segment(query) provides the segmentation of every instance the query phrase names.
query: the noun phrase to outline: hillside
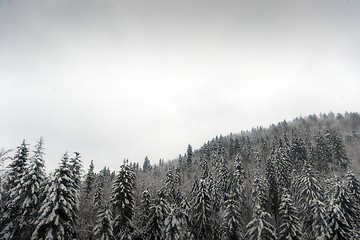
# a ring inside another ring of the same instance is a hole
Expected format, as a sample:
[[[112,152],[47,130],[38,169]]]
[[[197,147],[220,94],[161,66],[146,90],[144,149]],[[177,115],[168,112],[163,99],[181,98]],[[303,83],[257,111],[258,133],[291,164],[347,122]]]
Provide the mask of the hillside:
[[[194,149],[189,145],[184,154],[167,162],[160,160],[158,164],[153,164],[146,158],[141,166],[125,160],[118,173],[105,167],[95,174],[93,164],[83,171],[79,152],[72,156],[64,154],[59,167],[51,176],[47,176],[44,170],[45,163],[42,138],[32,153],[25,142],[16,149],[1,185],[1,239],[47,239],[50,235],[55,239],[221,239],[360,239],[360,185],[358,178],[360,171],[360,114],[347,112],[343,114],[332,113],[299,117],[291,121],[284,121],[268,126],[217,137],[207,141],[200,149]]]

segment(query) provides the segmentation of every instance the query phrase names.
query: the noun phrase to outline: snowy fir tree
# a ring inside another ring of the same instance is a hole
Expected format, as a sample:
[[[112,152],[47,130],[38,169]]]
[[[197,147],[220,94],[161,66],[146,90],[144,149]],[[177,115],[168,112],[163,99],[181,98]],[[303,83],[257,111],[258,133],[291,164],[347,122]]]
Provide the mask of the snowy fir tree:
[[[161,206],[160,205],[159,201],[156,201],[155,204],[150,207],[150,214],[147,226],[144,235],[144,239],[149,240],[160,240],[164,239],[164,219],[163,210]]]
[[[40,208],[38,217],[36,221],[36,228],[32,235],[32,239],[39,239],[43,240],[48,239],[76,239],[76,234],[75,229],[77,216],[76,207],[76,198],[74,195],[74,185],[73,174],[71,170],[71,165],[69,165],[68,154],[65,153],[61,161],[59,168],[55,170],[54,174],[46,190],[46,197]]]
[[[321,240],[325,240],[330,239],[330,229],[327,222],[326,207],[324,203],[317,199],[312,201],[311,206],[311,213],[313,221],[312,220],[311,231],[308,236],[310,239]]]
[[[258,205],[256,205],[254,211],[254,216],[252,220],[246,225],[247,231],[245,237],[245,239],[250,240],[273,240],[277,239],[275,227],[274,229],[273,225],[268,221],[271,219],[271,215],[268,213],[262,210],[262,208]]]
[[[244,239],[243,232],[244,223],[242,218],[241,215],[240,204],[237,200],[237,197],[238,198],[236,194],[230,194],[226,197],[227,199],[224,203],[225,208],[223,212],[222,221],[222,235],[221,239],[226,240],[239,240]]]
[[[37,144],[33,155],[29,160],[29,164],[27,174],[22,177],[21,182],[23,182],[24,196],[23,202],[21,206],[22,210],[20,221],[20,226],[21,238],[26,239],[30,239],[34,228],[35,221],[37,218],[41,203],[44,198],[45,178],[46,178],[45,171],[43,140],[44,139],[40,138]]]
[[[175,204],[174,206],[170,208],[170,211],[164,222],[164,239],[167,240],[181,240],[186,238],[186,234],[187,232],[185,231],[187,227],[187,217],[183,210],[181,208],[177,208]]]
[[[96,217],[96,223],[93,231],[96,240],[114,240],[115,238],[113,232],[113,220],[110,206],[108,204],[104,204],[99,210]]]
[[[211,229],[212,224],[211,213],[212,215],[211,206],[211,202],[208,190],[208,184],[205,179],[200,179],[199,184],[198,191],[194,200],[193,208],[194,230],[194,234],[196,239],[203,240],[209,239],[212,235],[212,227]]]
[[[126,235],[135,234],[136,231],[133,226],[134,208],[134,200],[135,178],[135,173],[126,160],[122,166],[121,164],[120,170],[117,175],[114,181],[112,186],[111,201],[113,207],[114,223],[114,233],[115,237],[121,239]]]
[[[93,186],[95,182],[95,180],[94,165],[93,160],[91,160],[88,171],[86,175],[85,182],[85,198],[88,199],[91,197],[92,196],[90,196],[93,190]]]
[[[20,224],[22,213],[23,211],[21,207],[24,202],[26,197],[25,192],[26,192],[25,183],[23,180],[28,174],[28,158],[29,150],[25,141],[25,139],[19,147],[18,146],[14,157],[8,167],[8,170],[6,176],[5,190],[6,190],[5,198],[6,202],[1,214],[0,238],[5,239],[19,239],[22,235],[20,231]]]
[[[349,240],[353,238],[351,238],[352,230],[342,210],[340,205],[332,200],[331,199],[329,206],[328,212],[327,221],[330,231],[330,239]]]
[[[291,196],[288,191],[284,190],[282,195],[280,204],[279,211],[281,217],[281,221],[279,237],[280,239],[289,240],[301,240],[302,238],[302,228],[301,223],[298,217],[298,212],[295,206]]]
[[[144,190],[142,194],[141,205],[141,213],[140,217],[142,233],[146,231],[146,226],[149,220],[150,216],[151,199],[151,195],[149,191],[148,190]]]

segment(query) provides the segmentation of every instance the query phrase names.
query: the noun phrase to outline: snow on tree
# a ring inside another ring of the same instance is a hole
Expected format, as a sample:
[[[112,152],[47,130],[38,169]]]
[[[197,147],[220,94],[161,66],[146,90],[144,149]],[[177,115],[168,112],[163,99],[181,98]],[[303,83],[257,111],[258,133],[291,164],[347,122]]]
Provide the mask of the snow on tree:
[[[321,240],[325,240],[330,239],[330,229],[327,222],[326,209],[326,207],[324,203],[319,200],[316,199],[312,201],[311,206],[311,213],[313,221],[311,227],[311,231],[309,235],[310,239]]]
[[[351,171],[349,171],[346,176],[347,180],[346,184],[348,191],[352,194],[354,198],[358,205],[359,203],[360,205],[360,182],[355,174]]]
[[[263,210],[262,211],[262,206],[256,205],[254,209],[254,215],[253,220],[252,220],[246,225],[247,231],[245,237],[245,239],[250,240],[273,240],[277,239],[275,227],[274,229],[273,225],[268,221],[271,217],[271,215]]]
[[[222,215],[222,235],[221,239],[226,240],[237,240],[244,239],[243,232],[243,228],[244,224],[243,220],[241,216],[240,204],[237,200],[237,196],[234,192],[233,194],[226,195],[227,199],[224,203],[225,208]]]
[[[211,201],[208,190],[208,184],[205,179],[200,179],[199,184],[198,191],[194,200],[193,209],[194,228],[194,232],[195,238],[201,240],[205,240],[209,239],[212,235],[212,227],[211,229],[212,223],[211,216],[212,212],[211,207]]]
[[[152,167],[150,161],[148,157],[146,156],[144,160],[143,167],[144,168],[142,168],[144,172],[146,172],[150,171]]]
[[[141,207],[140,205],[141,210],[140,219],[142,232],[145,232],[147,223],[148,223],[150,215],[151,199],[151,195],[149,191],[147,190],[146,190],[142,192]]]
[[[300,240],[302,235],[301,231],[302,229],[301,223],[298,217],[298,211],[294,205],[293,200],[291,196],[288,191],[284,190],[282,196],[281,195],[281,200],[279,208],[279,212],[281,217],[282,222],[280,226],[280,239],[293,240]]]
[[[346,169],[350,162],[350,160],[347,155],[345,146],[337,131],[335,130],[328,130],[326,136],[327,141],[329,146],[329,149],[331,149],[331,161],[335,166],[340,168],[341,169]]]
[[[341,207],[339,204],[332,200],[331,199],[329,206],[328,214],[327,218],[327,222],[330,229],[330,238],[328,239],[345,239],[343,240],[351,239],[351,234],[352,230],[350,225],[347,220]]]
[[[23,189],[24,199],[21,205],[22,211],[20,221],[20,227],[21,237],[25,239],[30,239],[34,228],[35,221],[37,217],[41,202],[44,198],[44,187],[46,175],[45,174],[44,155],[43,140],[41,137],[35,147],[34,155],[29,159],[29,163],[28,170],[27,174],[23,176],[21,180]]]
[[[252,207],[259,206],[263,209],[265,209],[267,205],[268,197],[268,188],[267,184],[265,180],[259,173],[259,167],[256,167],[254,171],[254,175],[253,179],[252,190],[251,194],[252,198]]]
[[[97,214],[96,218],[96,222],[95,226],[93,230],[94,235],[97,240],[114,240],[115,238],[113,232],[113,220],[111,210],[109,205],[105,204],[104,206],[100,208]]]
[[[193,152],[192,147],[189,143],[187,150],[187,165],[188,169],[191,169],[192,164],[193,160]]]
[[[94,164],[92,159],[88,170],[88,171],[85,178],[85,198],[88,199],[90,198],[90,195],[93,189],[93,186],[95,181]]]
[[[77,215],[76,217],[77,212],[75,211],[76,205],[76,198],[74,195],[74,185],[73,174],[68,159],[68,154],[65,153],[61,161],[59,168],[55,170],[53,177],[46,189],[46,197],[40,208],[38,218],[36,221],[36,227],[31,239],[47,240],[48,239],[76,239],[76,234],[75,230]]]
[[[29,150],[24,139],[22,145],[18,146],[14,157],[8,166],[8,170],[6,174],[6,180],[5,187],[6,193],[4,199],[6,203],[3,209],[2,209],[0,225],[0,238],[5,239],[19,239],[21,234],[19,231],[22,211],[21,207],[25,199],[25,193],[26,189],[23,180],[28,174],[28,158]]]
[[[135,234],[136,230],[134,228],[132,223],[134,214],[134,200],[135,178],[135,173],[128,163],[126,159],[123,165],[121,165],[120,170],[113,183],[112,187],[111,200],[110,200],[113,207],[114,223],[114,233],[115,237],[120,239],[126,236],[131,234]]]
[[[307,149],[304,140],[301,138],[299,138],[297,133],[294,129],[292,133],[293,134],[292,141],[292,142],[290,146],[290,159],[293,161],[295,169],[301,169],[306,161],[307,161]]]
[[[164,239],[167,240],[180,240],[185,239],[187,233],[186,229],[187,225],[187,217],[184,211],[180,208],[175,205],[170,208],[171,209],[168,215],[165,220],[164,225],[164,230],[165,228],[164,235]]]
[[[147,226],[144,235],[144,239],[149,240],[160,240],[164,239],[164,219],[163,210],[161,206],[159,201],[157,200],[154,205],[153,204],[150,208],[150,214]]]

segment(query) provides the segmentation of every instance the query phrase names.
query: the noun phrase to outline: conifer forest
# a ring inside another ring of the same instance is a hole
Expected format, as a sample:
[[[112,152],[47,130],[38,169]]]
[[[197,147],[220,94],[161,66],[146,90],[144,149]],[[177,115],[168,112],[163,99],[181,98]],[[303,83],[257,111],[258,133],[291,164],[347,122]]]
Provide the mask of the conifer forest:
[[[184,153],[170,160],[138,159],[118,159],[119,169],[110,169],[106,166],[101,166],[101,159],[96,159],[84,167],[81,152],[65,152],[59,159],[57,169],[49,171],[46,167],[46,139],[40,138],[36,144],[20,139],[19,144],[10,151],[3,149],[1,155],[0,239],[5,240],[51,240],[163,240],[276,240],[341,240],[360,239],[360,114],[352,112],[340,113],[310,115],[279,123],[227,135],[215,136],[196,150],[190,144],[184,147]]]

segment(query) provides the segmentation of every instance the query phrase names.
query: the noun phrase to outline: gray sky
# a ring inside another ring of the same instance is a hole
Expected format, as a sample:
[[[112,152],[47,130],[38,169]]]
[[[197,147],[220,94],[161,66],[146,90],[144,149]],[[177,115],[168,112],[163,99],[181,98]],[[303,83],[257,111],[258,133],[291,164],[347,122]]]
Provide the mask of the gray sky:
[[[32,147],[40,136],[45,137],[47,169],[54,169],[65,151],[82,153],[85,168],[93,158],[97,169],[106,165],[116,170],[124,158],[142,163],[147,154],[154,164],[160,158],[171,159],[186,151],[187,143],[197,148],[216,135],[247,130],[257,126],[267,126],[285,119],[290,120],[298,116],[316,113],[358,111],[360,100],[360,2],[353,0],[276,1],[262,0],[241,1],[225,0],[125,0],[0,0],[0,147],[15,148],[25,138]]]

